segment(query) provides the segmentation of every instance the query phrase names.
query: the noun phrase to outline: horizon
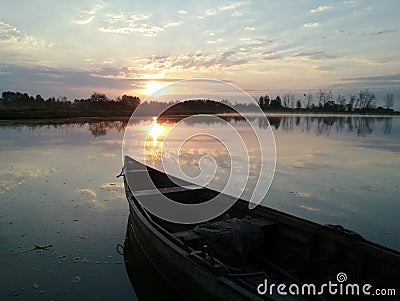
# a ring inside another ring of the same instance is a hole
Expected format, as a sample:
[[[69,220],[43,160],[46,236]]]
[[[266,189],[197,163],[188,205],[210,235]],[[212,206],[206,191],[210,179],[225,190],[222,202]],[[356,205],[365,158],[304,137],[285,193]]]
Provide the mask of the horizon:
[[[400,58],[398,52],[400,46],[399,21],[396,13],[397,1],[342,1],[306,2],[241,1],[213,3],[209,1],[194,4],[181,2],[158,3],[150,1],[145,3],[127,3],[123,1],[99,1],[56,3],[49,6],[45,1],[10,3],[0,11],[0,54],[3,60],[0,66],[0,90],[25,92],[31,95],[41,94],[44,98],[65,96],[69,99],[88,97],[94,90],[114,98],[125,94],[138,96],[142,100],[159,88],[182,79],[199,78],[215,78],[237,85],[252,96],[315,93],[321,90],[330,90],[335,94],[349,95],[367,89],[376,94],[378,102],[387,93],[394,93],[396,109],[400,95]]]

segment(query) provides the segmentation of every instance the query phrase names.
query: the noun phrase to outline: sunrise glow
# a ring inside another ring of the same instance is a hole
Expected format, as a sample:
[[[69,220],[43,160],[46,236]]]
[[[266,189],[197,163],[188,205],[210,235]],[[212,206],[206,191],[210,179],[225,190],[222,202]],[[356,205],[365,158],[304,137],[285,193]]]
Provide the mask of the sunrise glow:
[[[144,90],[144,94],[148,96],[152,95],[159,91],[160,90],[165,87],[165,86],[156,81],[150,81],[146,83],[146,89]]]

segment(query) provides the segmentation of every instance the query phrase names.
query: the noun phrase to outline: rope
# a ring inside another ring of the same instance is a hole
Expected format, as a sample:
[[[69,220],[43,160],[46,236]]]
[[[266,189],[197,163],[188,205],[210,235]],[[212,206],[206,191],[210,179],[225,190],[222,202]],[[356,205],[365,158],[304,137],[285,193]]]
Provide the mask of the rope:
[[[117,244],[116,246],[116,250],[119,255],[124,256],[124,246],[121,244]]]

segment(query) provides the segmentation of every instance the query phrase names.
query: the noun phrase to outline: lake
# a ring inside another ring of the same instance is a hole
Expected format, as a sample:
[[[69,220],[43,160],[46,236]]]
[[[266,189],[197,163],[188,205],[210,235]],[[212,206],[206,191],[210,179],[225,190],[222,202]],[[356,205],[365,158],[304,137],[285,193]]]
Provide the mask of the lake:
[[[0,278],[0,300],[126,300],[148,295],[133,291],[123,258],[116,250],[118,244],[124,244],[129,211],[121,178],[116,178],[122,167],[122,142],[127,121],[108,121],[86,120],[75,122],[46,120],[24,122],[0,121],[0,264],[2,271]],[[324,224],[339,224],[360,234],[365,238],[400,251],[400,206],[399,202],[400,138],[400,117],[330,116],[273,115],[268,118],[276,140],[277,156],[276,172],[270,190],[261,204]],[[255,117],[253,121],[260,132],[269,127]],[[218,124],[205,122],[200,126],[218,129]],[[138,127],[151,121],[150,117],[137,122]],[[146,285],[133,286],[139,290],[146,290]],[[225,118],[232,124],[239,122],[234,118]],[[34,250],[35,246],[46,247],[42,250]],[[164,124],[175,124],[173,119]],[[154,290],[150,283],[147,290]]]

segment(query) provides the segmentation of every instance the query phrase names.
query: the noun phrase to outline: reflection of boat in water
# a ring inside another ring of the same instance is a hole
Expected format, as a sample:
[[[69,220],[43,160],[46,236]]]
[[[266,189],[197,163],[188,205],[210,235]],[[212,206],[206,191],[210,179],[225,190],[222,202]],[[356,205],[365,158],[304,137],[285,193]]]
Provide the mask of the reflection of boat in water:
[[[364,283],[372,285],[368,292],[372,293],[377,288],[396,288],[398,293],[398,281],[400,274],[400,253],[363,239],[360,235],[338,226],[321,225],[272,209],[260,206],[252,210],[248,210],[248,203],[239,199],[225,214],[209,222],[196,225],[185,225],[168,222],[153,215],[144,208],[134,196],[144,192],[151,193],[147,187],[131,192],[128,183],[140,177],[140,173],[147,169],[153,181],[169,199],[184,203],[204,202],[214,197],[218,192],[204,188],[192,190],[177,187],[166,174],[143,165],[125,156],[125,189],[131,213],[129,219],[128,232],[131,237],[135,237],[145,255],[164,278],[180,295],[189,300],[258,300],[267,299],[278,300],[284,297],[279,292],[284,292],[296,300],[314,299],[327,300],[346,300],[354,298],[354,286],[347,288],[346,284],[358,284],[361,297]],[[330,295],[327,290],[330,282],[337,288],[336,295]],[[302,296],[293,296],[297,288],[301,293],[304,286],[306,291]],[[343,284],[342,292],[339,296],[339,284]],[[324,294],[314,297],[322,290]],[[136,170],[131,170],[129,166],[135,166]],[[147,288],[153,290],[152,284]]]
[[[127,227],[127,233],[124,244],[124,254],[125,268],[138,300],[180,300],[180,297],[159,273],[147,258],[137,241],[134,232],[129,233],[129,229]]]

